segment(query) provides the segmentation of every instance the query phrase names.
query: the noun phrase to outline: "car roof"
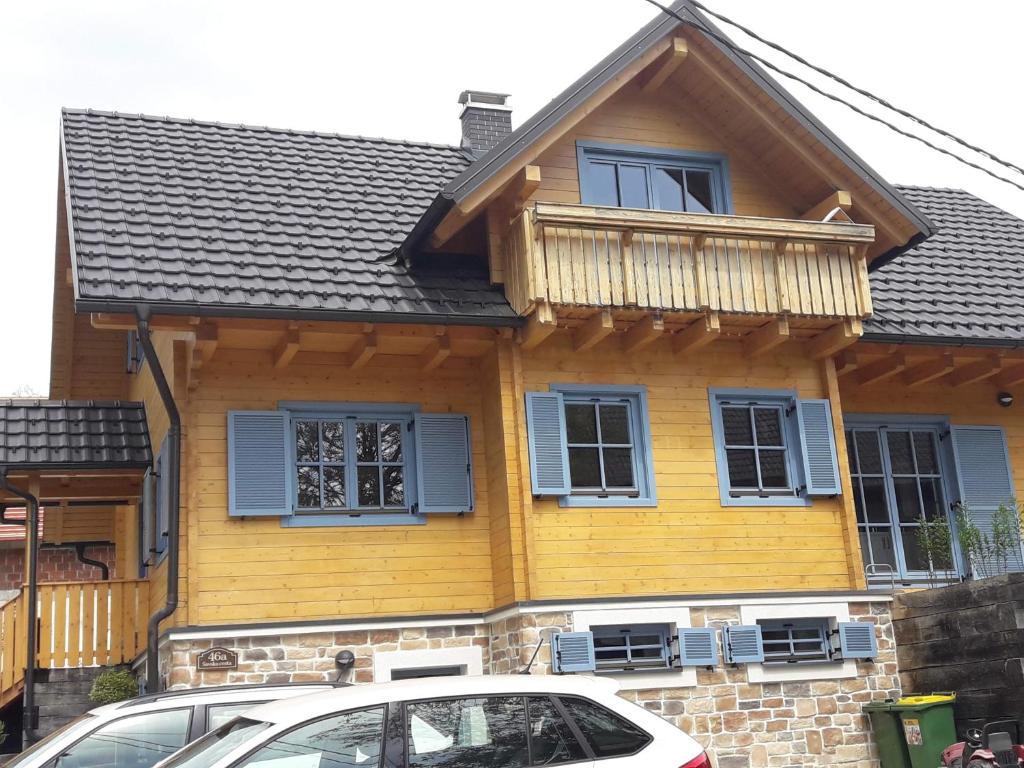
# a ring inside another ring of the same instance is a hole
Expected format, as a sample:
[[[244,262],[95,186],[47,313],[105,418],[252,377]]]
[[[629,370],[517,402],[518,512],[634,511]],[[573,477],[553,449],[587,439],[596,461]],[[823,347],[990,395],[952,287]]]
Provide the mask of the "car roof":
[[[309,682],[305,683],[264,684],[244,684],[173,690],[140,696],[124,701],[106,705],[91,710],[91,714],[98,716],[110,715],[115,712],[122,714],[130,714],[131,710],[146,711],[165,709],[191,704],[230,703],[251,701],[255,698],[273,700],[328,691],[336,688],[349,687],[349,683],[325,682]]]
[[[587,676],[520,675],[483,675],[423,678],[355,686],[290,699],[287,704],[272,702],[255,707],[245,714],[247,718],[282,724],[297,722],[346,709],[353,709],[396,701],[463,696],[506,695],[534,693],[545,694],[597,696],[611,694],[618,690],[618,683],[608,678]]]

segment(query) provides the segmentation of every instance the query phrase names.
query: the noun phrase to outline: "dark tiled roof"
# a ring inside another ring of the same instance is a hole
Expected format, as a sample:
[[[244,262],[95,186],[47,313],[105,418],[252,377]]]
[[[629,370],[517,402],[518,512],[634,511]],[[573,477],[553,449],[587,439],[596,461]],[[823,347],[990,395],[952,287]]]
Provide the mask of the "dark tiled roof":
[[[466,257],[433,267],[429,258],[418,259],[413,271],[392,254],[441,188],[469,164],[466,155],[456,147],[99,112],[63,110],[63,138],[68,171],[76,265],[76,299],[81,309],[113,311],[138,302],[172,306],[169,310],[282,315],[309,310],[316,317],[355,317],[361,313],[383,313],[441,321],[509,324],[515,317],[502,292],[488,283],[485,259]]]
[[[141,468],[151,465],[152,454],[143,403],[134,402],[54,401],[27,399],[0,399],[0,466],[47,469],[80,467],[121,468]]]
[[[899,191],[934,222],[938,231],[922,243],[873,271],[870,277],[875,316],[865,324],[865,335],[939,341],[999,344],[1024,342],[1024,221],[962,190],[899,187]]]

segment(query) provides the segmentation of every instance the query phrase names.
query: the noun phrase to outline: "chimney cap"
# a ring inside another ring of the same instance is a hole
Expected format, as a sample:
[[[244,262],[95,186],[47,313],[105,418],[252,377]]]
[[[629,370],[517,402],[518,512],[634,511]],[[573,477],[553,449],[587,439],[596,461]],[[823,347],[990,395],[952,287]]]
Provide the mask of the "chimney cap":
[[[511,94],[484,91],[482,90],[465,90],[460,93],[458,101],[460,104],[487,107],[487,108],[508,109],[507,100]]]

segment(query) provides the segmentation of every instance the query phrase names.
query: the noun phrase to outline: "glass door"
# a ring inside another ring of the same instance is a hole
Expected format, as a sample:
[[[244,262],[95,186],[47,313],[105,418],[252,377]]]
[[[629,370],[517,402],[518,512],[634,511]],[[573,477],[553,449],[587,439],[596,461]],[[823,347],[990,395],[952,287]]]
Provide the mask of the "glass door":
[[[944,520],[951,527],[945,495],[938,428],[918,427],[852,428],[846,432],[862,553],[869,578],[882,583],[891,579],[902,582],[924,581],[931,578],[952,579],[957,576],[950,551],[929,553],[920,540],[921,520]]]

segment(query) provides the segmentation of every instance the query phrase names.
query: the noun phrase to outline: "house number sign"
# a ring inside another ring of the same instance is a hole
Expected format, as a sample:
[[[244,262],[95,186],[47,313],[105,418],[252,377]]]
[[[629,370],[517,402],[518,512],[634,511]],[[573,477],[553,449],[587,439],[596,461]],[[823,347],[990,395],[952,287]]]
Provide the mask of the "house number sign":
[[[232,670],[237,669],[238,663],[238,654],[223,647],[213,647],[198,654],[196,660],[196,666],[198,671],[227,670]]]

